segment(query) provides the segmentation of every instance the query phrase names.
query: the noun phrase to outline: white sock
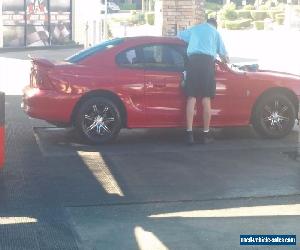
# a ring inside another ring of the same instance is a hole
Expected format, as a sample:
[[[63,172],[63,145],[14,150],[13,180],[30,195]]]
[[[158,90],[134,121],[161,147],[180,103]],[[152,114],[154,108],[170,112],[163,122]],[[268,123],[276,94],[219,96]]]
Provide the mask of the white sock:
[[[192,132],[192,129],[188,129],[185,131],[189,132]]]
[[[203,130],[204,133],[208,133],[210,130],[208,128],[207,130]]]

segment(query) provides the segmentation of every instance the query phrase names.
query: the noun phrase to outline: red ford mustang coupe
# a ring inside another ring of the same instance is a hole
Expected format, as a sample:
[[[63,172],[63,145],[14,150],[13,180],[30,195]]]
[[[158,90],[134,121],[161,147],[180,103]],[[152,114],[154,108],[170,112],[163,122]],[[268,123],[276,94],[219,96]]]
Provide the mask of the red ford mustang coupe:
[[[29,116],[45,120],[55,125],[75,126],[81,135],[91,143],[103,143],[116,138],[121,128],[185,127],[185,103],[186,99],[181,85],[183,73],[185,68],[186,44],[177,38],[157,37],[136,37],[134,38],[119,38],[108,41],[82,51],[59,63],[54,63],[44,59],[33,59],[29,85],[24,90],[22,107]],[[300,76],[277,72],[259,70],[249,67],[243,67],[229,66],[216,61],[216,77],[217,85],[216,96],[212,103],[213,112],[212,123],[213,127],[244,126],[252,124],[257,132],[266,137],[273,138],[279,138],[288,134],[293,128],[295,120],[299,118],[300,84]],[[195,126],[202,126],[202,110],[199,104]]]

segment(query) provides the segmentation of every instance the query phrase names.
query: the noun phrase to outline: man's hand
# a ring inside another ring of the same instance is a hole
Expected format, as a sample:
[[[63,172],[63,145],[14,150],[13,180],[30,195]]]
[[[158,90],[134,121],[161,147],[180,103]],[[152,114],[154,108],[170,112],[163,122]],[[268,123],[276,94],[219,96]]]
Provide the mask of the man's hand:
[[[226,64],[229,63],[229,57],[227,56],[220,56],[221,61]]]

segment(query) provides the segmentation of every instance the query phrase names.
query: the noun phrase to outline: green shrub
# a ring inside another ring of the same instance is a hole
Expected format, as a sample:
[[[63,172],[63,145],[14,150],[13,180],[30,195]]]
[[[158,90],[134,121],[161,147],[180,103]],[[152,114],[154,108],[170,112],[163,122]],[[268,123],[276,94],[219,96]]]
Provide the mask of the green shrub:
[[[217,13],[215,11],[211,10],[205,10],[205,17],[206,19],[211,18],[209,17],[213,14],[211,13]]]
[[[280,10],[272,10],[268,11],[268,13],[269,17],[273,20],[276,20],[276,15],[278,14],[282,14],[284,13]]]
[[[268,17],[267,12],[268,11],[258,10],[252,10],[251,13],[252,18],[256,21],[260,21],[263,20]]]
[[[253,19],[239,19],[241,20],[228,21],[228,19],[225,23],[225,28],[231,30],[239,30],[250,27],[252,20]]]
[[[238,21],[239,20],[232,21],[226,20],[225,23],[225,28],[229,30],[239,30],[241,29],[240,24]]]
[[[283,25],[284,23],[285,18],[285,14],[277,14],[276,17],[276,21],[278,25]]]
[[[243,19],[239,20],[241,21],[241,27],[244,28],[249,28],[251,25],[252,21],[253,20],[249,18],[247,19]]]
[[[236,10],[236,5],[232,2],[228,3],[230,4],[225,4],[222,9],[222,10],[227,9],[232,10]]]
[[[236,20],[238,17],[237,12],[234,10],[226,10],[226,12],[224,14],[224,18],[227,20]]]
[[[206,9],[205,12],[206,15],[210,15],[209,14],[214,12],[214,10],[208,9]]]
[[[256,29],[259,30],[263,30],[264,28],[264,21],[254,21],[253,23]]]
[[[262,11],[266,11],[270,9],[270,7],[266,5],[260,5],[258,9]]]
[[[237,13],[238,18],[248,18],[246,19],[252,18],[251,15],[250,10],[238,10],[236,11]]]
[[[129,4],[131,3],[122,3],[124,4],[120,4],[119,6],[121,10],[136,10],[137,8],[137,7],[135,3]]]
[[[255,10],[255,7],[252,5],[245,5],[243,8],[243,10]]]
[[[215,18],[216,20],[217,16],[217,12],[213,11],[215,12],[211,12],[211,13],[207,15],[207,19],[211,18]]]
[[[277,9],[284,11],[285,9],[286,8],[284,3],[279,3],[276,8]]]
[[[212,2],[206,1],[204,5],[204,8],[209,10],[216,11],[220,10],[222,7],[222,5]]]
[[[147,13],[146,16],[146,20],[149,25],[154,25],[155,21],[155,14],[153,13]]]
[[[144,24],[145,22],[145,14],[136,12],[132,12],[131,17],[129,19],[130,23],[133,24]]]
[[[234,3],[232,3],[224,5],[222,9],[220,10],[218,14],[219,14],[218,16],[220,20],[233,20],[237,18],[237,13],[235,12],[236,6]]]

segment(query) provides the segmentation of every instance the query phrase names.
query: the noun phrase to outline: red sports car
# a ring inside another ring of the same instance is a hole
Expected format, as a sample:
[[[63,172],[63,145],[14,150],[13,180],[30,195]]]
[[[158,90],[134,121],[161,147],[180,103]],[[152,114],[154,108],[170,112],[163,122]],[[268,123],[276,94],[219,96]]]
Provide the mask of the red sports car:
[[[134,38],[119,38],[108,41],[82,51],[59,63],[54,63],[44,59],[33,59],[29,85],[24,90],[22,107],[29,116],[45,120],[56,125],[75,126],[82,136],[90,142],[95,143],[103,143],[116,138],[121,128],[185,127],[185,103],[186,99],[181,85],[186,56],[186,44],[177,38],[157,37],[136,37]],[[217,85],[216,96],[212,103],[213,112],[212,123],[213,127],[244,126],[251,124],[261,135],[271,138],[279,138],[288,134],[293,128],[295,120],[299,118],[300,84],[300,76],[277,72],[259,70],[252,67],[243,67],[229,66],[216,61],[216,77]],[[197,108],[195,126],[202,126],[201,105]]]

